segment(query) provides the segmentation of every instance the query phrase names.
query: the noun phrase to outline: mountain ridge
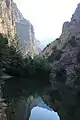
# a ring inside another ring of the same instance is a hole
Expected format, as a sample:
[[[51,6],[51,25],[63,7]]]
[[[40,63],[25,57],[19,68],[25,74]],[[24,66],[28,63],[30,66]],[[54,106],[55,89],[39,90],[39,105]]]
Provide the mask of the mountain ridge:
[[[75,11],[72,16],[71,20],[69,23],[68,21],[63,24],[62,33],[60,37],[54,41],[47,45],[41,53],[40,55],[46,58],[47,59],[52,70],[50,74],[50,82],[52,86],[53,90],[56,89],[60,92],[62,100],[62,103],[67,112],[67,113],[63,119],[64,120],[68,119],[69,120],[79,120],[80,118],[80,107],[79,103],[80,99],[80,4],[79,2]]]
[[[79,85],[75,84],[76,80],[76,69],[78,69],[79,71],[80,65],[79,57],[80,49],[80,4],[78,4],[76,9],[73,15],[72,16],[71,21],[69,22],[65,22],[63,25],[62,32],[61,36],[54,41],[52,42],[48,45],[44,49],[41,53],[40,55],[46,57],[49,61],[51,65],[53,70],[52,71],[51,77],[52,75],[53,77],[51,79],[52,82],[55,81],[56,77],[56,72],[54,71],[57,71],[63,68],[66,72],[66,80],[64,80],[64,83],[71,86],[79,87]],[[75,73],[75,75],[72,80],[72,76],[74,75]]]
[[[59,49],[62,49],[65,43],[68,42],[71,37],[74,36],[77,38],[80,36],[80,2],[77,6],[77,7],[74,13],[73,14],[70,22],[68,21],[64,22],[63,25],[62,29],[62,33],[59,38],[58,38],[47,45],[49,47],[44,47],[46,48],[42,51],[42,55],[43,55],[47,52],[46,49],[48,50],[48,48],[52,48],[51,49],[56,46],[58,50]]]
[[[24,17],[18,8],[16,4],[16,3],[13,2],[13,3],[12,7],[13,5],[14,16],[16,27],[17,36],[18,36],[20,44],[22,45],[23,50],[25,54],[29,53],[32,54],[36,54],[41,51],[42,47],[41,49],[38,45],[37,47],[36,41],[37,42],[35,38],[35,34],[33,25],[31,24],[29,20],[25,19]]]

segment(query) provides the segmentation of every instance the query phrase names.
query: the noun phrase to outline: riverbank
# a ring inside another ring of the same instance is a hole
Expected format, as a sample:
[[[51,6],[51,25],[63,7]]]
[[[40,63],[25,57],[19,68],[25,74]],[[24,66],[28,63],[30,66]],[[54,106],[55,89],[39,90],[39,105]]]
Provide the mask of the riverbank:
[[[9,79],[15,76],[11,76],[4,72],[2,71],[4,70],[0,70],[0,79],[4,79],[2,80],[7,79]]]

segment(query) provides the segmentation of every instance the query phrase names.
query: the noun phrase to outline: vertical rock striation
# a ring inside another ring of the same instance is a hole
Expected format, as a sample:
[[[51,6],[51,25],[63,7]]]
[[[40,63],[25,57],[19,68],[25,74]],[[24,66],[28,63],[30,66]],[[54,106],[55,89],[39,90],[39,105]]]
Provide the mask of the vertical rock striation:
[[[12,3],[14,1],[10,0],[0,0],[0,33],[5,34],[10,37],[11,35],[13,37],[15,33],[15,24],[13,16]],[[10,41],[9,40],[9,42],[10,42]]]
[[[28,54],[34,55],[36,51],[35,48],[35,35],[33,26],[30,22],[30,21],[25,19],[17,7],[18,6],[14,3],[12,4],[13,8],[14,16],[16,27],[16,32],[19,39],[19,42],[21,46],[24,53],[25,54],[30,53]]]

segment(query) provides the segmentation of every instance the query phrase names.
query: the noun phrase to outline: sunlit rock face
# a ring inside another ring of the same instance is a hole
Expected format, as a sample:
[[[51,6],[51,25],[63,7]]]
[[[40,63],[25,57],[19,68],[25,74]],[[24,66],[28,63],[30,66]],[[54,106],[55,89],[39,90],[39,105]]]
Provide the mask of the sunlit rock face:
[[[30,55],[35,54],[36,50],[35,49],[35,35],[33,26],[30,22],[30,21],[25,19],[19,9],[18,9],[16,4],[14,3],[11,5],[13,6],[14,16],[16,27],[16,32],[19,39],[19,42],[21,46],[23,51],[25,54],[29,53],[32,54]]]
[[[15,33],[15,24],[13,16],[12,4],[12,0],[0,0],[0,33],[7,34],[5,35],[12,36],[13,37]]]

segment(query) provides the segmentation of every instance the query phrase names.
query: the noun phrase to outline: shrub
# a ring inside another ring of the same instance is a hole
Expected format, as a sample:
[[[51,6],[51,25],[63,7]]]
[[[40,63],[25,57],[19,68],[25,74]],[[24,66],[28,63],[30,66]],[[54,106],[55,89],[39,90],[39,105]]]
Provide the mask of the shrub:
[[[9,47],[8,45],[8,41],[7,37],[1,34],[0,35],[0,64],[1,66],[0,67],[3,68],[3,67],[7,69],[7,71],[6,72],[10,74],[12,74],[13,72],[12,73],[13,69],[15,74],[15,71],[16,73],[15,68],[17,69],[18,67],[18,69],[22,67],[22,62],[23,64],[22,59],[22,55],[19,49],[18,44],[17,42],[16,42],[16,46],[14,45],[14,41],[15,41],[17,40],[13,40],[12,38],[11,42],[12,40],[11,44],[12,43]]]
[[[42,79],[48,75],[50,71],[49,64],[46,58],[40,57],[41,56],[38,56],[34,57],[34,59],[29,58],[31,57],[26,58],[25,67],[24,66],[25,71],[24,71],[26,76],[28,76],[26,75],[39,78],[43,78]],[[46,81],[47,81],[47,80],[46,79]]]

